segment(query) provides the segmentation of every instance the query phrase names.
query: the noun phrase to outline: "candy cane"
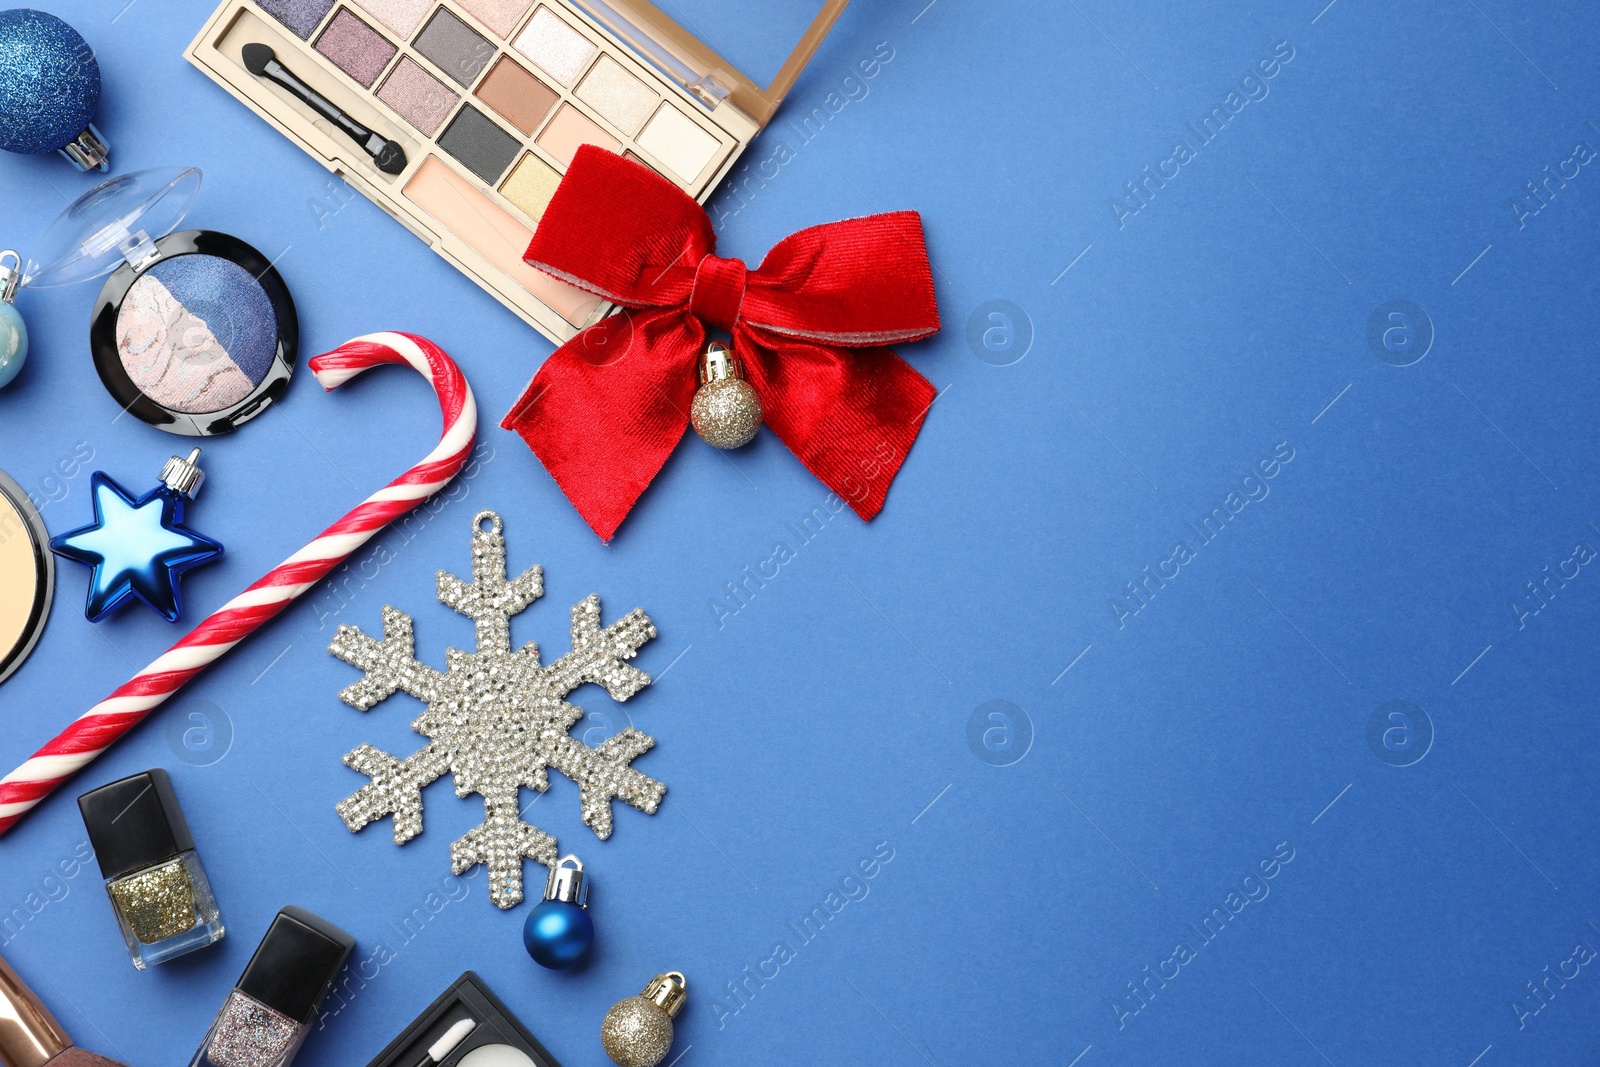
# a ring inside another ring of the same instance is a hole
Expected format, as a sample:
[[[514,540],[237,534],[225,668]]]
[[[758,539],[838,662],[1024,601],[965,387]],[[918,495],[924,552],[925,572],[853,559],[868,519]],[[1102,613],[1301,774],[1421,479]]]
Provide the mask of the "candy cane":
[[[169,650],[89,710],[18,769],[0,780],[0,836],[60,785],[115,743],[187,682],[283,610],[379,531],[448,484],[467,462],[474,444],[477,417],[474,397],[462,373],[448,355],[426,339],[408,334],[386,332],[362,336],[310,361],[309,367],[323,388],[331,390],[380,363],[408,365],[426,377],[438,395],[444,426],[438,446],[416,465],[369,498],[197,626]]]

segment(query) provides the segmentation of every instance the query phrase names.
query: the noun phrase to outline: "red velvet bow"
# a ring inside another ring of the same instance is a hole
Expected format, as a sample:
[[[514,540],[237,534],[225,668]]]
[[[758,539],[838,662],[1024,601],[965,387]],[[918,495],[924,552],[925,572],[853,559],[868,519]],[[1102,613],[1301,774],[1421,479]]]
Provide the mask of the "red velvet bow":
[[[608,541],[684,433],[709,326],[726,331],[764,410],[764,421],[812,472],[866,520],[877,514],[935,396],[933,385],[883,345],[928,337],[940,327],[919,216],[907,210],[809,228],[782,240],[753,272],[740,260],[717,257],[712,224],[701,206],[654,171],[601,149],[581,147],[542,219],[524,258],[531,265],[628,309],[590,326],[552,354],[500,425],[520,433],[596,533]]]

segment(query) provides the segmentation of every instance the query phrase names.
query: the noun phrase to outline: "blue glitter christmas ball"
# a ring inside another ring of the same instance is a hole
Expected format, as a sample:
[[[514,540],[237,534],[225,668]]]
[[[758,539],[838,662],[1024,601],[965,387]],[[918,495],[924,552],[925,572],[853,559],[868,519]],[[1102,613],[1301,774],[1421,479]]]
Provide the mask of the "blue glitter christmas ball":
[[[101,74],[91,46],[71,26],[51,14],[29,9],[0,10],[0,149],[23,154],[49,153],[74,140],[92,121],[101,95]]]

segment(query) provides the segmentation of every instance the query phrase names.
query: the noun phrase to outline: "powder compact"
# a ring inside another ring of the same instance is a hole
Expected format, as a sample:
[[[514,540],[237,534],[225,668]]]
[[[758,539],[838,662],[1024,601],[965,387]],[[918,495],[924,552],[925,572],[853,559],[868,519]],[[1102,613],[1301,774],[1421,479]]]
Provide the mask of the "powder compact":
[[[552,340],[560,343],[612,309],[608,303],[526,265],[521,257],[578,146],[593,144],[652,168],[703,203],[771,118],[849,1],[828,0],[769,86],[756,83],[646,0],[224,0],[185,52],[190,62],[424,240],[437,252]]]
[[[472,972],[468,971],[456,981],[370,1063],[368,1067],[552,1067],[561,1066]]]
[[[49,537],[40,513],[24,490],[10,478],[0,471],[0,683],[26,660],[43,631],[52,603],[54,572],[53,557],[48,548]]]
[[[164,168],[121,175],[91,188],[53,221],[26,267],[24,286],[42,288],[75,284],[108,275],[91,316],[90,347],[100,379],[120,407],[149,424],[172,433],[195,436],[230,433],[283,395],[293,370],[298,344],[298,322],[291,294],[271,262],[254,248],[227,234],[201,230],[174,232],[197,199],[202,173],[196,168]]]

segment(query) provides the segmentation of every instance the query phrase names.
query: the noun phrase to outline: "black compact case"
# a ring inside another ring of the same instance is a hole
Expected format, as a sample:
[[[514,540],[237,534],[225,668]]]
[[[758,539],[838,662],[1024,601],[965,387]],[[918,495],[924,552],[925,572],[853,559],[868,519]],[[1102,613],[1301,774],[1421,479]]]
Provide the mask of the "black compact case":
[[[477,1023],[476,1028],[441,1061],[440,1067],[455,1067],[477,1050],[496,1045],[505,1045],[523,1054],[537,1067],[561,1067],[558,1063],[482,982],[475,973],[468,971],[459,978],[370,1063],[367,1067],[411,1067],[424,1062],[429,1048],[461,1020],[470,1019]]]

